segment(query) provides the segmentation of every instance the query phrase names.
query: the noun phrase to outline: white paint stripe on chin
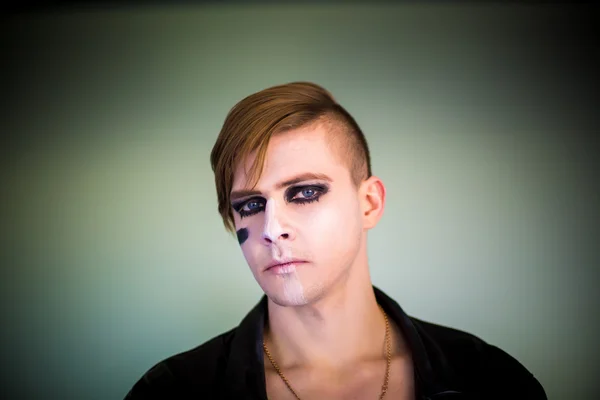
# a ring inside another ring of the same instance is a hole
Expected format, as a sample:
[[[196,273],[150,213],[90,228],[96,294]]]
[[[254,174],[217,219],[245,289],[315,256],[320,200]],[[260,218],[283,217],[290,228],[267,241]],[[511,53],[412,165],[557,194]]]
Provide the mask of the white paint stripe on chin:
[[[284,293],[285,299],[290,303],[296,305],[300,305],[305,303],[304,290],[296,269],[294,271],[288,274],[283,275]]]

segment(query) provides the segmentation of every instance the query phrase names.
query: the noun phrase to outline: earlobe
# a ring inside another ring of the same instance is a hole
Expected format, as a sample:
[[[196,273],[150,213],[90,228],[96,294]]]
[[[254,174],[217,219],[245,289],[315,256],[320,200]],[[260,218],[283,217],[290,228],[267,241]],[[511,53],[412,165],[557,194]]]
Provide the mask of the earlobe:
[[[370,178],[363,182],[362,186],[363,192],[363,212],[364,228],[367,229],[373,228],[378,222],[383,214],[385,204],[386,190],[382,180],[372,175]]]

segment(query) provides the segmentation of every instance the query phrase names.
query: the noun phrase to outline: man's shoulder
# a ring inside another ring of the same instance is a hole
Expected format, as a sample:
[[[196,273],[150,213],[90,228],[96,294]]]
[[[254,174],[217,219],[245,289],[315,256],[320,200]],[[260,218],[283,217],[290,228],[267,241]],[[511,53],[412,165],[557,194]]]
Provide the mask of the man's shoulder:
[[[521,398],[525,393],[527,398],[536,399],[547,399],[541,385],[533,375],[516,359],[503,350],[487,342],[475,335],[458,329],[436,324],[411,317],[413,323],[424,345],[433,368],[439,375],[438,377],[452,383],[465,390],[475,390],[479,392],[487,392],[490,396],[496,391],[502,391],[504,395],[510,395]]]
[[[192,395],[196,393],[203,393],[212,392],[221,386],[219,381],[223,379],[231,342],[235,336],[237,327],[218,335],[198,346],[189,350],[173,355],[157,363],[145,373],[134,385],[126,396],[126,400],[154,398],[183,398],[183,395]]]
[[[425,346],[430,350],[441,351],[445,354],[450,356],[455,353],[460,354],[462,358],[470,356],[476,359],[480,357],[487,349],[490,345],[477,336],[462,330],[422,320],[411,316],[410,318]]]

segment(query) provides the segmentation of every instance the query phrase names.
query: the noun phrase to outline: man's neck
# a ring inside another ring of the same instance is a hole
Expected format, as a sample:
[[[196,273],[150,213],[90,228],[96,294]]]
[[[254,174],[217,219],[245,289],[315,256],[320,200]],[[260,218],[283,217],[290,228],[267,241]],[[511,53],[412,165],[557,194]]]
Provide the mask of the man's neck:
[[[325,296],[311,304],[295,307],[282,307],[268,300],[268,323],[265,329],[265,342],[281,368],[315,368],[338,369],[350,363],[375,359],[382,356],[385,331],[385,320],[378,306],[367,269],[366,276],[350,276],[330,290]]]

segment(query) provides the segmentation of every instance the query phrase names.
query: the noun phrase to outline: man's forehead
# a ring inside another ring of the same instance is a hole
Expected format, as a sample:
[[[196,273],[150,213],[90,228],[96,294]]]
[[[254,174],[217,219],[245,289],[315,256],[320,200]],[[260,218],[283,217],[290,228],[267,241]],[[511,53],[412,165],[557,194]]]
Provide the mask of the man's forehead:
[[[340,167],[344,167],[338,157],[334,157],[326,132],[318,126],[310,126],[305,128],[300,128],[295,130],[274,135],[268,145],[262,170],[256,186],[274,187],[282,182],[300,175],[310,174],[317,175],[321,174],[330,177],[333,181],[335,173],[339,173]],[[240,162],[235,170],[232,191],[252,189],[249,180],[252,168],[257,156],[256,151],[251,153]]]

